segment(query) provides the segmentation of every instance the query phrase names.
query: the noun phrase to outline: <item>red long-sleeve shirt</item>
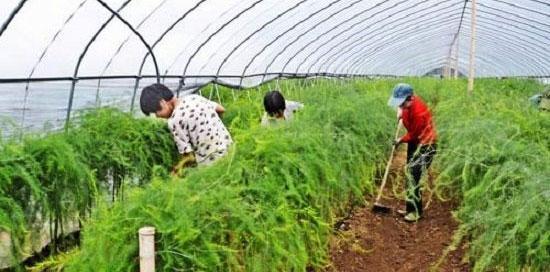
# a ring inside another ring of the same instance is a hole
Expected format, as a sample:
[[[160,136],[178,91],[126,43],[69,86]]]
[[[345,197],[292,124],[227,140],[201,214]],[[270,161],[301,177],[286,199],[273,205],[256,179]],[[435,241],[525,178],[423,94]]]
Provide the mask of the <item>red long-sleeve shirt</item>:
[[[426,145],[435,143],[437,137],[431,114],[425,103],[417,96],[413,94],[410,107],[402,108],[402,112],[401,116],[404,126],[407,130],[407,134],[401,138],[402,142]]]

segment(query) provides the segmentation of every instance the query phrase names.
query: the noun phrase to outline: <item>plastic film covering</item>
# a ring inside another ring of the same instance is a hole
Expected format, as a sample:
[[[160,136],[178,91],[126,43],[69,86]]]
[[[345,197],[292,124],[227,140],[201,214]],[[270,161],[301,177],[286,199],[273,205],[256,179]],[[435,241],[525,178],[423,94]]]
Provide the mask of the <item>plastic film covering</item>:
[[[133,110],[141,88],[150,83],[163,82],[182,94],[196,91],[200,87],[212,82],[238,89],[254,87],[264,82],[278,78],[327,76],[334,77],[365,76],[418,76],[439,69],[467,74],[470,45],[472,2],[460,0],[245,0],[3,0],[0,5],[0,114],[24,125],[27,118],[35,123],[69,120],[71,111],[85,107],[117,103]],[[548,78],[550,71],[550,2],[541,0],[477,0],[477,10],[475,72],[477,77],[497,77],[524,76]]]

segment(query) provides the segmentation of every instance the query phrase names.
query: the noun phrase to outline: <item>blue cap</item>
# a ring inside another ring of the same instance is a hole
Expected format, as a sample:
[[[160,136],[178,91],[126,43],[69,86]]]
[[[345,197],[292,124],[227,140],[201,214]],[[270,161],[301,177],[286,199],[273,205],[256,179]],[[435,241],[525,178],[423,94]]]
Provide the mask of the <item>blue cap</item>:
[[[390,98],[388,102],[388,105],[395,108],[399,107],[406,99],[408,97],[413,95],[413,88],[408,84],[403,83],[399,83],[394,87],[392,96]]]

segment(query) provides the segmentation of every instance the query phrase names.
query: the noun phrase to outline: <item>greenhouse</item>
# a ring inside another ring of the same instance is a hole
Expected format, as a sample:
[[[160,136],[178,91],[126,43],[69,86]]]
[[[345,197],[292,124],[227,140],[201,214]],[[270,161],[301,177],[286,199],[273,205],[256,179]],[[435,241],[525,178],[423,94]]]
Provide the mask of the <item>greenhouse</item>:
[[[546,0],[188,0],[2,0],[0,8],[0,271],[531,271],[550,271],[550,2]]]

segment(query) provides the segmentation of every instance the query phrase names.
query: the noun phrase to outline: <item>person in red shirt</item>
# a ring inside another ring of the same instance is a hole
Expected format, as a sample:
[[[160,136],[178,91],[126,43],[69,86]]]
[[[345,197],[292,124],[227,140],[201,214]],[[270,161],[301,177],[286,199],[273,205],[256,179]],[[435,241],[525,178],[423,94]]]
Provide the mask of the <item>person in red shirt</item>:
[[[421,186],[420,181],[423,172],[427,171],[432,162],[436,152],[436,141],[437,137],[431,114],[429,109],[419,96],[415,95],[411,86],[407,84],[400,83],[393,89],[393,93],[388,102],[388,105],[398,109],[398,120],[401,119],[404,126],[408,132],[402,137],[393,141],[396,146],[402,143],[407,143],[407,178],[406,209],[404,212],[406,221],[415,222],[421,218],[423,212],[422,207]]]

